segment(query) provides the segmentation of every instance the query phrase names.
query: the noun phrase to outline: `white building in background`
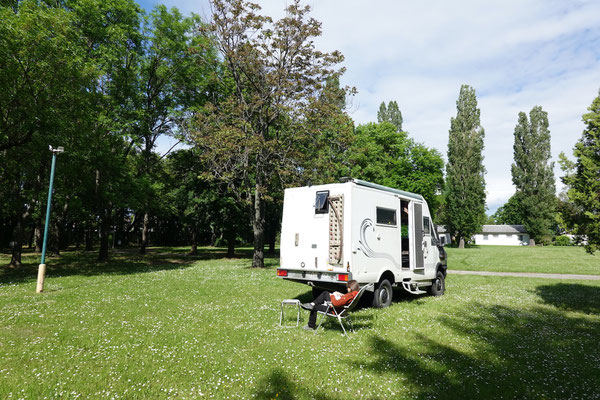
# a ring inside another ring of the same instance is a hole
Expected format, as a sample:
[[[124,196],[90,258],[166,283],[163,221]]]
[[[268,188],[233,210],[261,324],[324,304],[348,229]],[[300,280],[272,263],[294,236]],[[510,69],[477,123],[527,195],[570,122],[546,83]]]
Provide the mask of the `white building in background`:
[[[482,225],[482,232],[478,233],[474,235],[474,241],[476,245],[503,245],[510,246],[529,245],[529,235],[524,229],[523,225]]]
[[[525,230],[523,225],[482,225],[482,232],[475,234],[473,240],[476,245],[503,245],[510,246],[529,245],[529,235]],[[452,243],[451,237],[444,226],[438,224],[437,229],[438,235],[440,239],[444,244],[448,244]]]
[[[452,240],[450,235],[447,231],[445,226],[441,225],[437,225],[436,228],[437,233],[442,245],[448,245],[452,243]]]

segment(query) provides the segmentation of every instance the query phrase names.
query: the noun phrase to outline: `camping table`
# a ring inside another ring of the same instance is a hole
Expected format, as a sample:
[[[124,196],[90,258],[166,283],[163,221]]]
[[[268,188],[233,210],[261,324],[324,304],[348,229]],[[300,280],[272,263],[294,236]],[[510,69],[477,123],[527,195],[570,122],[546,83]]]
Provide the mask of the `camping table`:
[[[296,305],[297,307],[297,318],[296,327],[300,326],[299,325],[300,314],[301,306],[300,308],[301,302],[297,299],[286,299],[281,302],[281,308],[280,321],[279,325],[282,326],[282,322],[284,317],[284,305]]]

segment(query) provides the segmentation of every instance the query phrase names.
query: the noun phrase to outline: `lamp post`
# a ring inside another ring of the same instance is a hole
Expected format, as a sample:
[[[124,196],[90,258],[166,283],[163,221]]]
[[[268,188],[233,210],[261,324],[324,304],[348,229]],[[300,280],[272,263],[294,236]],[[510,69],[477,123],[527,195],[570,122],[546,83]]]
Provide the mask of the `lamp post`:
[[[49,146],[49,149],[52,153],[52,159],[50,179],[49,186],[49,190],[47,204],[45,224],[43,241],[41,261],[40,265],[39,265],[37,282],[36,293],[41,293],[43,290],[46,269],[45,258],[47,244],[47,240],[49,225],[50,216],[53,185],[56,161],[57,155],[64,152],[64,148],[60,146],[56,148]]]

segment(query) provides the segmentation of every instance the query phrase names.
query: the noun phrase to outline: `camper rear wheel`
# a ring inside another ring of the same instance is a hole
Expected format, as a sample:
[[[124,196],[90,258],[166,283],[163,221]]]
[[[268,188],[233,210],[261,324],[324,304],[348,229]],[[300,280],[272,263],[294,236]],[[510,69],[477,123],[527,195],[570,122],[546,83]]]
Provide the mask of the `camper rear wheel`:
[[[440,271],[438,270],[436,278],[432,281],[432,285],[430,288],[430,294],[433,296],[441,296],[444,294],[445,290],[445,281],[444,274]]]
[[[383,308],[387,307],[391,304],[393,295],[392,286],[390,282],[386,279],[383,279],[379,284],[373,295],[373,307],[379,308]]]

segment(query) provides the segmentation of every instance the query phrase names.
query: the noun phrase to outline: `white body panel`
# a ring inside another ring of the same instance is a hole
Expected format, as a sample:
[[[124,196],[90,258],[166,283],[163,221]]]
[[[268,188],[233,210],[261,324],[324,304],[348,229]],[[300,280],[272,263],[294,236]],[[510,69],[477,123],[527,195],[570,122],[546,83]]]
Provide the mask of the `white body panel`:
[[[361,285],[379,281],[384,274],[393,274],[394,285],[409,281],[424,286],[430,285],[440,261],[440,254],[435,242],[435,234],[431,229],[431,217],[427,204],[420,196],[402,192],[396,193],[351,182],[344,183],[285,189],[281,237],[281,268],[289,272],[287,279],[306,283],[312,286],[327,287],[337,284],[345,284],[337,279],[337,274],[349,274],[348,278],[357,280]],[[329,197],[343,196],[343,216],[341,263],[330,262],[329,256],[329,212],[325,214],[315,214],[316,193],[320,191],[329,191]],[[408,214],[409,254],[410,264],[408,268],[403,268],[401,238],[401,203],[408,200]],[[429,223],[429,229],[422,229],[423,240],[416,245],[415,240],[420,236],[415,231],[415,205],[420,206],[424,223]],[[387,224],[378,223],[377,211],[378,207],[391,219]],[[418,262],[419,252],[422,252],[422,261]],[[392,219],[395,214],[395,225]]]

